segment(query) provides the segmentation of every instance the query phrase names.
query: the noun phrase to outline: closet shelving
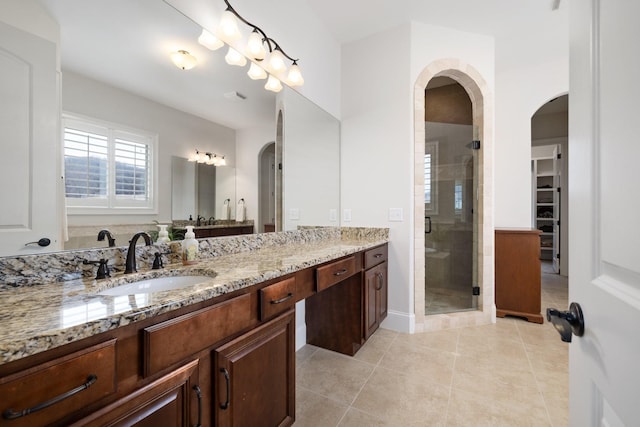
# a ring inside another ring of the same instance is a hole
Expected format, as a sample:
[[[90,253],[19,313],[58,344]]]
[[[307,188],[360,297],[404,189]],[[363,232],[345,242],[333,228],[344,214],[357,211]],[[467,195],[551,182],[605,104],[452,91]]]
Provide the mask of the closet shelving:
[[[553,261],[554,270],[558,272],[559,266],[558,249],[559,251],[560,187],[559,156],[558,146],[546,146],[534,151],[532,159],[533,185],[533,209],[534,227],[541,231],[540,238],[540,259]]]

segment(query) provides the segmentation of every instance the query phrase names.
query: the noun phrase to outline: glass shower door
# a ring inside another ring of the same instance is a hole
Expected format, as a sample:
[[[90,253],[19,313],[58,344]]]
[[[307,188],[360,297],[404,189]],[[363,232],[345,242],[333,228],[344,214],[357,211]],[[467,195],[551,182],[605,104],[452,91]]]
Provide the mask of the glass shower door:
[[[426,133],[429,139],[425,144],[424,170],[425,178],[425,311],[427,315],[477,309],[477,298],[473,291],[477,283],[477,214],[478,151],[472,141],[477,133],[472,125],[463,125],[426,122]]]

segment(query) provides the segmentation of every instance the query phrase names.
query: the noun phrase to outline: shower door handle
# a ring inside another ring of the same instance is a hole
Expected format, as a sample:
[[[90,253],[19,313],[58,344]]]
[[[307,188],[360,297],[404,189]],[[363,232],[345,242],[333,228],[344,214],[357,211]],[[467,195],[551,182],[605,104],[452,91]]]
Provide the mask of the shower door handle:
[[[432,224],[431,217],[429,216],[425,216],[425,220],[429,221],[428,222],[428,228],[425,230],[425,234],[430,234],[432,230]]]

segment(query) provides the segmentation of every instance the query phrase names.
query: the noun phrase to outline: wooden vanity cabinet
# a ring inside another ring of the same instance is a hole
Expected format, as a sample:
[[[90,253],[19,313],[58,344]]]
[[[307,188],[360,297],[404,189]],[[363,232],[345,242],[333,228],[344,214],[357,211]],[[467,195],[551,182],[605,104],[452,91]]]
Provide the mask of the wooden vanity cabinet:
[[[292,309],[215,350],[214,387],[214,403],[215,423],[216,427],[239,426],[287,426],[293,424],[295,417],[295,311]]]
[[[364,340],[368,339],[378,328],[387,315],[387,300],[388,296],[387,275],[388,267],[387,269],[388,249],[387,245],[383,245],[369,250],[364,253],[364,316]]]
[[[253,234],[254,230],[253,225],[234,225],[226,227],[212,227],[194,228],[194,233],[197,238],[201,238],[218,237],[236,235],[249,234]]]

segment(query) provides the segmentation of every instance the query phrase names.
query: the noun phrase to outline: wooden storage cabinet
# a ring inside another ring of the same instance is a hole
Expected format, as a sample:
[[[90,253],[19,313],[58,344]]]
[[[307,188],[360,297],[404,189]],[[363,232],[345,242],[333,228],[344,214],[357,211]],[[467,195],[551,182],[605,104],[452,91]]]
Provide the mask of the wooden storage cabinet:
[[[202,425],[202,407],[201,390],[198,384],[198,360],[195,360],[153,382],[147,386],[104,408],[72,425],[72,427],[89,426],[95,427],[118,426],[155,427],[159,426],[174,427],[188,427]]]
[[[543,318],[541,314],[541,284],[540,245],[540,231],[524,229],[496,229],[495,234],[495,291],[496,313],[498,317],[510,315],[526,318],[529,322],[543,323]]]
[[[287,426],[293,424],[295,416],[295,311],[291,310],[279,317],[247,333],[215,350],[214,388],[216,398],[214,402],[215,422],[216,427],[237,426]]]
[[[364,308],[364,338],[367,339],[377,330],[380,324],[387,314],[387,263],[385,262],[365,271],[364,276],[364,297],[365,301]]]
[[[55,425],[60,420],[84,407],[116,392],[116,340],[112,339],[102,343],[12,375],[0,379],[0,390],[1,412],[0,425],[13,427],[45,425]]]

